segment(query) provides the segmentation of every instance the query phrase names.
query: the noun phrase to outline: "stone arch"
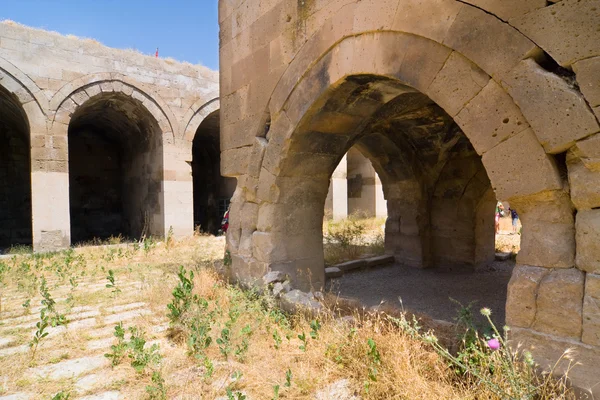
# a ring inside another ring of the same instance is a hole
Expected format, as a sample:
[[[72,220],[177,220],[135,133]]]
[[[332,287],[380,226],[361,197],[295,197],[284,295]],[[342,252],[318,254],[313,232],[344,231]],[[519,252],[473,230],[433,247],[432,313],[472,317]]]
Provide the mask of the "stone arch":
[[[15,94],[24,107],[29,103],[34,101],[37,108],[33,107],[27,107],[28,118],[35,122],[47,114],[49,106],[48,99],[42,90],[24,73],[6,59],[0,57],[0,80],[5,88]]]
[[[53,125],[54,130],[68,136],[68,157],[71,233],[72,241],[84,241],[120,235],[131,238],[138,238],[150,235],[162,236],[165,232],[164,193],[164,147],[173,140],[170,124],[165,115],[149,97],[123,81],[101,81],[79,88],[63,101],[58,107]]]
[[[31,143],[33,135],[41,130],[41,125],[45,125],[45,119],[40,107],[29,88],[4,69],[7,64],[0,59],[0,140],[2,144],[0,154],[0,254],[3,249],[18,245],[33,245],[32,211],[31,160]],[[8,68],[18,75],[19,70]]]
[[[127,76],[117,73],[99,73],[78,78],[64,85],[53,97],[49,103],[49,108],[54,111],[53,121],[68,125],[71,115],[75,109],[89,98],[104,92],[117,92],[140,101],[157,122],[168,143],[174,143],[174,139],[178,136],[178,131],[175,117],[165,101],[159,95],[146,85]]]
[[[243,178],[250,182],[240,189],[240,199],[257,197],[259,204],[258,213],[277,215],[289,223],[290,212],[277,204],[280,198],[291,196],[306,202],[314,201],[294,190],[300,186],[300,177],[286,176],[284,171],[294,165],[294,134],[300,125],[309,123],[313,115],[311,110],[326,108],[327,94],[338,87],[348,76],[370,75],[393,81],[411,90],[421,93],[434,101],[451,117],[466,136],[481,159],[498,197],[512,200],[530,199],[540,193],[551,193],[546,201],[536,205],[553,209],[569,208],[561,194],[563,184],[553,158],[547,155],[520,109],[503,87],[476,65],[457,51],[425,38],[400,32],[374,32],[345,38],[330,48],[297,79],[286,78],[286,73],[272,94],[270,106],[273,119],[264,158],[249,157],[248,175]],[[299,265],[312,265],[320,257],[318,252],[309,260],[293,261],[294,253],[280,248],[276,257],[247,250],[250,246],[255,249],[269,246],[260,242],[278,240],[267,232],[278,224],[275,217],[271,223],[245,226],[234,224],[228,237],[231,247],[238,248],[241,259],[254,259],[255,252],[263,269],[299,270]],[[552,255],[538,257],[542,253],[536,248],[534,257],[525,250],[519,260],[535,265],[556,266],[573,263],[573,216],[558,212],[555,219],[548,221],[547,227],[559,232],[571,246],[559,250],[547,249]],[[310,178],[304,177],[303,190],[319,198],[328,187],[317,179],[320,172],[328,179],[330,173],[323,158],[318,171],[309,171]],[[295,218],[315,228],[320,217],[309,218],[298,199],[294,212]],[[355,126],[366,119],[364,113],[360,119],[349,118],[339,126],[327,127],[331,131]],[[399,65],[395,56],[386,53],[384,49],[404,49],[404,61]],[[232,208],[232,214],[245,212],[241,207],[250,207],[249,203],[242,203]],[[384,90],[380,94],[383,104],[391,100],[394,96]],[[253,171],[260,171],[257,186],[251,186]],[[302,233],[290,246],[307,240],[307,236]],[[322,277],[315,277],[319,272],[312,268],[314,283],[322,282]],[[525,231],[525,238],[535,236],[535,231]],[[329,163],[336,165],[339,160],[331,159]],[[372,114],[380,105],[372,105]],[[299,68],[292,63],[288,70]]]
[[[188,110],[182,120],[182,136],[181,138],[189,142],[192,142],[199,127],[203,120],[212,113],[220,109],[220,98],[215,98],[207,102],[203,99],[198,99]]]

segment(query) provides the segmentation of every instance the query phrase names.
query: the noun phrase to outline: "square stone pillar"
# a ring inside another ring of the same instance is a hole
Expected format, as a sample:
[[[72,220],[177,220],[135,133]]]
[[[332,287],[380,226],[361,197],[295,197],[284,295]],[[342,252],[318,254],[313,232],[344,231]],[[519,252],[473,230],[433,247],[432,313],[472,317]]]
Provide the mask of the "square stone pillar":
[[[332,202],[331,206],[334,220],[342,219],[348,217],[348,201],[347,178],[347,158],[345,154],[344,156],[336,168],[332,176],[330,186],[331,196]]]
[[[177,238],[189,236],[193,235],[194,223],[193,196],[193,184],[191,170],[191,143],[179,143],[178,146],[169,144],[165,144],[164,151],[164,177],[162,185],[163,213],[164,213],[164,235],[166,236],[171,228],[173,229],[173,235]]]
[[[32,216],[33,246],[35,252],[55,251],[69,247],[70,243],[70,210],[69,187],[67,130],[66,125],[55,122],[50,132],[46,133],[44,127],[32,125],[31,166]]]

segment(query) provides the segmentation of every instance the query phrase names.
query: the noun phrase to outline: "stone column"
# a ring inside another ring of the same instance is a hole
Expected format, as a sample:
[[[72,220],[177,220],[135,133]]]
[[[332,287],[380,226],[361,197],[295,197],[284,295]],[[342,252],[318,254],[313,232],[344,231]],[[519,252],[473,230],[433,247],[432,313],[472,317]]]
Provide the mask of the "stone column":
[[[330,185],[331,197],[331,204],[333,215],[333,219],[342,219],[348,217],[348,201],[347,178],[347,157],[345,154],[344,156],[336,168],[332,176]]]
[[[33,247],[36,252],[52,251],[67,248],[70,244],[70,215],[68,159],[67,125],[55,121],[49,132],[46,131],[46,121],[35,121],[29,114],[31,130],[31,165],[32,217]]]
[[[172,227],[174,238],[192,236],[194,227],[193,192],[193,186],[191,170],[191,162],[192,158],[191,143],[183,140],[176,145],[164,143],[164,177],[161,188],[162,192],[164,220],[164,235],[167,235]]]

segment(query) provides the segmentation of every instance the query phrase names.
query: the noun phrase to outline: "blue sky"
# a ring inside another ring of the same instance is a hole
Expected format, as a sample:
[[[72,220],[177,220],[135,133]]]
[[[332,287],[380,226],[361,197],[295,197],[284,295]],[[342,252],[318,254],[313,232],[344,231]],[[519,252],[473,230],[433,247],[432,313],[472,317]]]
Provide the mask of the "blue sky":
[[[170,57],[183,61],[204,65],[212,69],[218,69],[218,31],[217,0],[0,0],[0,20],[10,19],[25,25],[83,37],[93,38],[108,46],[118,48],[134,48],[146,54],[153,54],[159,46],[159,57]]]

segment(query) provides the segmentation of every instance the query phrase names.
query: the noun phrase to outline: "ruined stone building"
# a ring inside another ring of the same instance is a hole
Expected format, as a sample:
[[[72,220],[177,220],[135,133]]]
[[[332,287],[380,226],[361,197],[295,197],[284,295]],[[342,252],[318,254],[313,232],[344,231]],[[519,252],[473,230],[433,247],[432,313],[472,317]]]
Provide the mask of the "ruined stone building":
[[[467,266],[490,259],[494,251],[493,213],[496,198],[509,201],[520,213],[523,224],[521,248],[509,287],[506,314],[514,338],[533,348],[536,359],[545,366],[557,359],[565,348],[574,347],[582,364],[571,373],[576,385],[600,397],[600,251],[600,0],[276,0],[264,1],[220,0],[221,174],[239,180],[232,202],[227,245],[232,258],[231,275],[246,282],[261,278],[268,270],[287,273],[296,287],[308,291],[324,285],[322,222],[330,179],[333,187],[344,175],[333,172],[352,146],[370,159],[380,179],[387,204],[386,249],[403,266],[424,268],[445,264]]]
[[[218,73],[204,67],[146,56],[136,52],[111,49],[96,42],[23,27],[12,23],[1,23],[0,28],[0,188],[0,249],[21,244],[32,244],[36,251],[61,249],[75,242],[120,235],[135,238],[145,235],[165,236],[171,228],[175,236],[191,235],[195,224],[208,231],[215,231],[220,223],[220,218],[235,187],[235,179],[222,179],[219,172],[220,148],[219,128],[220,124]]]

